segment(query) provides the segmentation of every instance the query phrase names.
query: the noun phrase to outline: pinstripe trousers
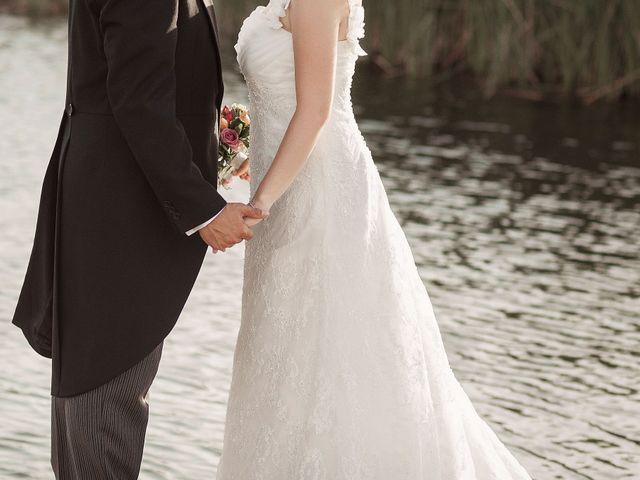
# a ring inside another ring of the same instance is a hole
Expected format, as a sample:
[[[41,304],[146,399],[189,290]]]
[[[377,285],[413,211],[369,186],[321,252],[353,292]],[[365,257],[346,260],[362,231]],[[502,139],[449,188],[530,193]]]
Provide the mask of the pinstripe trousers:
[[[134,480],[138,478],[142,458],[149,411],[147,400],[148,391],[157,373],[162,351],[161,343],[149,356],[119,376],[98,388],[74,397],[52,397],[52,466],[57,480]]]

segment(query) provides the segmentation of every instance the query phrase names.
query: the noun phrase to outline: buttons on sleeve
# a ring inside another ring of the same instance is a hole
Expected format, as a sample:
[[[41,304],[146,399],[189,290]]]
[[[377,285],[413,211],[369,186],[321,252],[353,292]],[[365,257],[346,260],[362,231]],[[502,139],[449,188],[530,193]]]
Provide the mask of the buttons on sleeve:
[[[176,210],[175,205],[170,201],[166,200],[162,202],[164,208],[168,215],[174,220],[178,220],[181,218],[181,214]]]

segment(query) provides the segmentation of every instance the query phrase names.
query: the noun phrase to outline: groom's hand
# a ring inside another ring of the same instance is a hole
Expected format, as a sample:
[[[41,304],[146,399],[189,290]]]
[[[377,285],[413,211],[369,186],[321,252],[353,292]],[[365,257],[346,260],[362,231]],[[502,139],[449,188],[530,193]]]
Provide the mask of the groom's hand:
[[[210,224],[199,231],[202,240],[215,251],[223,251],[244,240],[250,240],[253,235],[252,230],[244,223],[244,218],[264,219],[267,215],[260,210],[240,203],[229,203],[224,209]]]

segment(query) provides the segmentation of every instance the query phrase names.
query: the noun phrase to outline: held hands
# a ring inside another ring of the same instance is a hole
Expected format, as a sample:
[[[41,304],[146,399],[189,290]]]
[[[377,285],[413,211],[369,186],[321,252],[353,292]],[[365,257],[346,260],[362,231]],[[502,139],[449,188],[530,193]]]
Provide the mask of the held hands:
[[[249,203],[250,206],[264,213],[266,217],[259,219],[251,217],[245,219],[244,222],[248,227],[252,227],[256,225],[269,215],[269,208],[267,204],[256,197]]]
[[[257,220],[256,223],[266,218],[268,214],[256,208],[239,203],[229,203],[224,209],[211,223],[199,231],[202,240],[215,251],[223,251],[239,243],[244,240],[249,240],[254,236],[249,226],[245,223],[245,218],[248,220]]]

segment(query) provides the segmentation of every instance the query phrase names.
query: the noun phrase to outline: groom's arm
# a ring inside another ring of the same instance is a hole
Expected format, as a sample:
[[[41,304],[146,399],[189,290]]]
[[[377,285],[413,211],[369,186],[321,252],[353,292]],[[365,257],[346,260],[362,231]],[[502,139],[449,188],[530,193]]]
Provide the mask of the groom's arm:
[[[107,88],[110,105],[116,121],[132,152],[166,213],[182,232],[191,233],[209,221],[225,207],[226,203],[215,187],[204,179],[199,169],[192,160],[192,149],[183,127],[176,115],[175,57],[177,37],[178,0],[104,0],[100,14],[100,27],[103,33],[104,49],[108,65]]]

